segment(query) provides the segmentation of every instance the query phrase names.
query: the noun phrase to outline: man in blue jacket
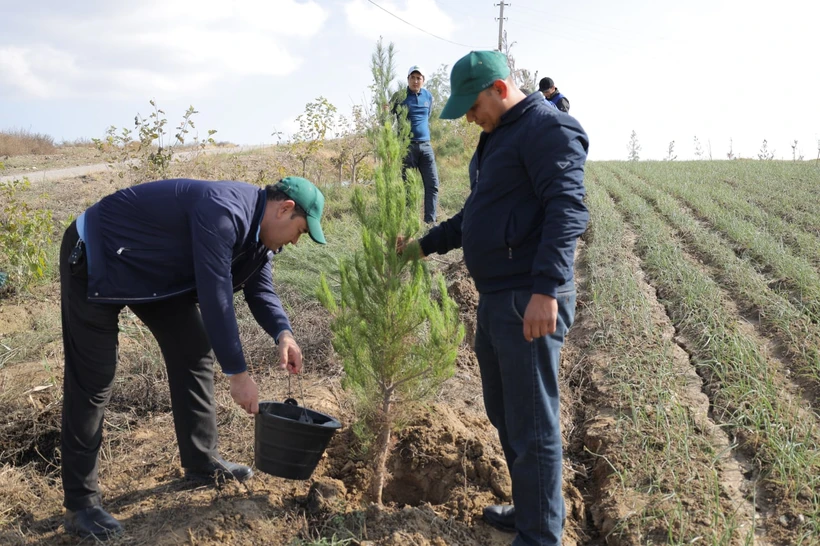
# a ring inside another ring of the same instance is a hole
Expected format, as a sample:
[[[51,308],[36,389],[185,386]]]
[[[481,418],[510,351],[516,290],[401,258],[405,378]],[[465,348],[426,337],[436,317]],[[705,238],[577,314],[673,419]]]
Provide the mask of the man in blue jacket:
[[[433,105],[433,98],[430,92],[422,87],[426,78],[420,66],[415,65],[409,68],[407,80],[408,82],[406,98],[400,103],[394,101],[393,112],[396,113],[399,105],[407,108],[407,115],[411,130],[411,141],[403,163],[403,169],[414,168],[418,169],[421,175],[424,187],[424,222],[428,224],[434,224],[437,216],[437,209],[439,181],[434,152],[430,140],[429,119],[432,113]]]
[[[214,182],[184,179],[164,180],[137,185],[109,195],[85,211],[65,232],[60,253],[61,298],[65,369],[61,446],[66,531],[86,537],[103,539],[122,532],[121,524],[102,508],[97,476],[104,408],[110,396],[117,362],[118,315],[126,304],[146,325],[158,341],[166,364],[177,441],[186,478],[206,483],[234,479],[243,481],[253,476],[250,467],[225,461],[218,455],[213,369],[214,355],[229,378],[231,398],[249,414],[258,413],[258,389],[246,366],[233,305],[233,293],[241,289],[255,319],[278,344],[281,367],[299,374],[303,359],[288,318],[273,287],[270,262],[274,253],[307,233],[316,243],[325,244],[320,222],[324,204],[323,194],[308,180],[290,176],[264,189],[241,182]]]
[[[547,101],[553,104],[558,109],[565,113],[569,113],[570,105],[568,100],[557,88],[553,80],[548,77],[540,79],[539,85],[539,89]]]
[[[578,238],[585,230],[588,220],[583,179],[589,140],[577,120],[546,105],[541,94],[524,95],[514,84],[504,55],[495,51],[474,51],[456,62],[451,73],[451,95],[442,112],[442,119],[455,119],[464,116],[484,129],[469,167],[471,191],[461,212],[429,231],[418,243],[423,256],[463,247],[464,260],[479,293],[475,350],[479,363],[486,411],[491,422],[497,429],[512,481],[513,506],[492,506],[485,509],[484,518],[493,526],[517,533],[513,546],[559,545],[566,513],[562,493],[562,441],[560,432],[558,371],[561,345],[574,319],[576,293],[573,278],[574,254]]]

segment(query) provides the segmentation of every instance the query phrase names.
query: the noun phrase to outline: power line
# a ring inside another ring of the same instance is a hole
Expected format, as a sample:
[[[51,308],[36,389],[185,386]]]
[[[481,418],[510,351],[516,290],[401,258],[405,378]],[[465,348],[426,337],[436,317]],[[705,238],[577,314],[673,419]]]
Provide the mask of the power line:
[[[429,35],[440,40],[456,45],[469,48],[470,49],[482,49],[481,47],[473,46],[452,41],[434,34],[407,21],[389,11],[372,0],[367,0],[368,2],[397,19],[408,25]]]

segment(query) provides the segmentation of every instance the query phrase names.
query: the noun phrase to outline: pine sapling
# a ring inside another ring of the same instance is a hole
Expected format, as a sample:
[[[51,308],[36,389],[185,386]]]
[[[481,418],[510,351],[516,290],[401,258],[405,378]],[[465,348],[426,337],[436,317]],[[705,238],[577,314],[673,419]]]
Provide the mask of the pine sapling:
[[[377,149],[378,163],[375,174],[375,199],[368,200],[360,187],[354,190],[353,208],[362,226],[362,248],[340,265],[341,298],[337,301],[323,275],[319,292],[319,299],[334,317],[331,326],[334,348],[342,359],[346,376],[344,384],[356,395],[358,413],[375,439],[373,450],[373,480],[369,489],[374,502],[381,504],[392,432],[399,417],[407,412],[411,405],[435,393],[443,381],[452,376],[458,347],[464,335],[464,327],[459,322],[457,305],[448,295],[443,278],[437,274],[434,279],[418,255],[400,254],[395,251],[399,237],[413,237],[419,230],[420,181],[414,172],[408,173],[410,184],[404,185],[400,172],[403,152],[392,129],[386,124],[378,134]],[[410,200],[406,196],[406,190],[410,190]]]
[[[340,264],[340,291],[338,299],[323,275],[318,292],[319,299],[332,315],[333,347],[342,360],[345,373],[344,386],[354,393],[359,422],[353,429],[366,431],[373,440],[371,447],[373,471],[370,493],[373,501],[380,505],[387,474],[386,465],[390,450],[392,433],[414,405],[436,393],[443,382],[453,375],[458,347],[464,335],[464,328],[459,320],[457,304],[449,297],[441,274],[433,276],[418,254],[417,245],[410,245],[403,254],[396,251],[398,241],[416,237],[421,227],[419,215],[422,185],[417,170],[408,171],[406,183],[402,176],[402,162],[409,143],[409,125],[404,114],[395,121],[385,118],[380,126],[371,133],[377,159],[374,175],[375,192],[355,188],[352,200],[353,209],[361,225],[361,248]],[[374,93],[376,104],[387,95],[381,89]]]

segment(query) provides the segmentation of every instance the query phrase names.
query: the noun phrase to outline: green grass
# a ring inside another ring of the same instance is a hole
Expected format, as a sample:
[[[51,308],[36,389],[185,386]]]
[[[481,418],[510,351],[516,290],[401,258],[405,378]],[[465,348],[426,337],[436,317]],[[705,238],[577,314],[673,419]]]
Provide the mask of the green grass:
[[[771,368],[757,343],[743,332],[737,317],[727,309],[721,287],[681,250],[681,243],[650,205],[616,180],[602,179],[605,186],[636,231],[638,252],[675,325],[688,338],[692,355],[708,382],[715,415],[740,440],[741,446],[758,464],[772,504],[779,511],[795,510],[805,515],[812,527],[820,527],[820,456],[819,433],[812,413],[806,412],[799,402],[783,396],[784,384],[777,370]]]
[[[593,168],[587,177],[588,197],[591,219],[584,255],[585,290],[588,300],[584,308],[596,325],[596,337],[591,349],[610,356],[598,379],[611,394],[606,400],[621,401],[616,410],[619,441],[596,456],[605,458],[623,490],[625,500],[641,496],[648,498],[644,506],[620,520],[613,533],[628,539],[630,531],[642,534],[666,534],[667,544],[686,544],[699,539],[714,545],[731,544],[742,535],[725,492],[721,493],[720,474],[713,462],[719,457],[704,424],[697,421],[686,400],[686,392],[692,379],[683,373],[673,355],[675,347],[656,322],[652,304],[643,291],[631,263],[632,249],[624,222],[598,179],[609,174]],[[688,505],[695,502],[696,512]]]
[[[775,283],[777,290],[791,301],[815,323],[820,325],[820,272],[808,261],[790,251],[780,238],[760,228],[737,213],[716,201],[704,188],[705,181],[692,181],[686,171],[672,171],[667,172],[668,176],[661,175],[648,178],[653,185],[665,190],[682,200],[701,218],[733,242],[736,252],[748,255]],[[614,168],[622,173],[626,170],[619,166]],[[733,191],[727,186],[725,191]]]
[[[623,184],[653,204],[654,208],[676,229],[678,234],[702,257],[712,266],[720,282],[729,289],[742,305],[755,310],[764,328],[775,335],[784,346],[792,359],[798,374],[812,381],[816,392],[820,386],[820,326],[811,322],[789,301],[771,289],[765,276],[758,272],[750,261],[739,257],[728,243],[718,234],[706,228],[682,207],[679,201],[662,190],[646,184],[635,176],[627,175],[620,178]]]

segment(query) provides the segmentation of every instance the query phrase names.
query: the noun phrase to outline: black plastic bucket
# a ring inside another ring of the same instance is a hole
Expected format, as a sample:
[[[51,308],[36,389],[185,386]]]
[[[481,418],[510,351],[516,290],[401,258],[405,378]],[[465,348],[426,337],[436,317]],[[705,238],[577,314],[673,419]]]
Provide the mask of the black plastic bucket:
[[[285,403],[275,402],[259,402],[259,412],[255,417],[255,464],[258,469],[272,475],[289,479],[302,480],[310,478],[334,433],[341,428],[341,423],[331,416],[296,405],[296,400],[288,399]]]

